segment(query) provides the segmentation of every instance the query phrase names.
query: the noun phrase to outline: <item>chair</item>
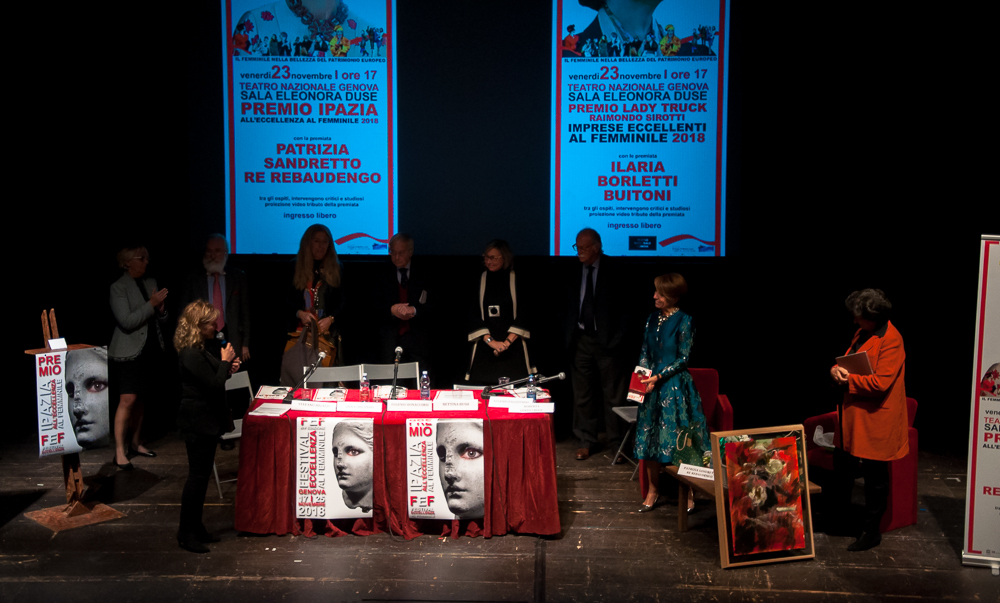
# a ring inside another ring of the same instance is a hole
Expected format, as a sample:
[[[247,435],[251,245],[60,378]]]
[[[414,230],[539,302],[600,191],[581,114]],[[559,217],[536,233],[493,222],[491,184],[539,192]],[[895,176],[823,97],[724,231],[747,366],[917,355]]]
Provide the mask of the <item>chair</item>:
[[[886,511],[879,528],[882,533],[917,523],[918,506],[917,493],[918,459],[918,432],[913,426],[918,404],[914,398],[906,398],[909,452],[907,456],[889,463],[889,473],[890,489]],[[815,444],[812,436],[820,425],[825,433],[836,431],[838,421],[837,411],[807,418],[803,424],[807,441],[807,459],[810,469],[817,468],[833,472],[833,450]]]
[[[362,365],[351,365],[349,366],[321,367],[316,369],[311,377],[304,383],[303,387],[309,387],[309,381],[316,383],[321,383],[360,382],[362,371]],[[307,372],[309,367],[303,367],[303,373]]]
[[[254,393],[247,370],[232,374],[226,382],[226,391],[231,391],[243,388],[248,389],[249,403],[249,407],[253,408]],[[242,419],[234,420],[234,429],[220,436],[222,440],[232,440],[239,439],[242,434]],[[220,498],[224,498],[221,488],[221,483],[233,482],[238,480],[236,478],[225,480],[220,480],[217,469],[217,465],[213,461],[213,472]]]
[[[701,398],[703,412],[706,418],[707,429],[709,433],[717,431],[729,431],[733,429],[733,410],[727,395],[719,394],[719,378],[718,373],[715,369],[707,368],[690,368],[689,371]],[[640,481],[642,496],[646,496],[648,485],[646,478],[645,471],[640,471]]]
[[[361,373],[367,373],[369,380],[392,380],[395,364],[361,364]],[[414,379],[417,383],[417,389],[419,389],[420,370],[419,370],[419,362],[399,363],[398,379]]]
[[[619,447],[612,460],[612,465],[614,465],[616,460],[620,456],[635,467],[630,480],[634,480],[639,468],[639,464],[633,459],[622,452],[628,440],[632,430],[637,421],[638,407],[634,406],[612,407],[613,412],[628,424],[628,428]]]

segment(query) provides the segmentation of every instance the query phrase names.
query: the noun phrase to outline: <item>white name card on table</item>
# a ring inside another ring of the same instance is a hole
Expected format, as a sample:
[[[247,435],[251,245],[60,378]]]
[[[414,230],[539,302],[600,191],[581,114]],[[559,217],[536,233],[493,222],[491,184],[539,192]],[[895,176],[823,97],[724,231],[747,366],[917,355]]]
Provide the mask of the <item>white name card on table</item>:
[[[441,390],[435,395],[433,406],[433,411],[476,411],[479,407],[479,402],[475,397],[472,391],[466,390]]]
[[[432,412],[432,402],[429,400],[386,400],[387,412]]]
[[[324,402],[301,400],[293,400],[289,408],[294,411],[317,412],[337,412],[337,402]]]
[[[392,392],[392,385],[379,385],[372,388],[373,396],[380,399],[390,399]],[[396,399],[407,399],[408,390],[405,387],[397,386],[396,389]]]
[[[710,467],[700,467],[682,463],[678,469],[677,475],[699,479],[714,481],[714,470]]]
[[[383,404],[379,402],[347,401],[337,402],[337,410],[340,412],[376,413],[381,413],[383,410]]]
[[[517,401],[518,399],[513,397],[507,396],[490,396],[488,399],[488,408],[507,408],[513,402]]]
[[[546,403],[524,401],[520,399],[512,399],[508,406],[508,412],[512,413],[533,414],[540,414],[538,413],[549,414],[554,413],[554,403],[550,402]]]
[[[258,391],[256,398],[261,399],[282,399],[287,395],[291,388],[282,386],[261,386]]]
[[[347,390],[343,388],[319,388],[315,390],[314,401],[321,402],[340,402],[346,399]]]
[[[57,338],[53,339],[48,339],[48,345],[50,350],[63,350],[67,349],[67,344],[65,338]]]
[[[257,416],[278,417],[282,416],[290,409],[289,405],[277,403],[264,403],[249,413],[250,416]]]

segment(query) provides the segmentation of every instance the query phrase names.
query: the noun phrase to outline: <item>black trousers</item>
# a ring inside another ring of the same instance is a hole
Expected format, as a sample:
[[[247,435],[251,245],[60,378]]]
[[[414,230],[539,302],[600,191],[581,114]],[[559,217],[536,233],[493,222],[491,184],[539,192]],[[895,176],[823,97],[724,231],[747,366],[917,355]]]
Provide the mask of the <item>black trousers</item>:
[[[629,374],[618,357],[601,345],[596,336],[582,332],[577,336],[573,350],[571,374],[574,396],[573,430],[583,449],[596,447],[602,418],[609,442],[614,443],[622,437],[621,421],[613,411],[613,407],[626,405],[627,381]]]
[[[215,455],[219,436],[186,433],[184,435],[188,459],[189,473],[182,495],[179,533],[186,535],[191,535],[205,530],[202,521],[204,503],[209,481],[212,475]]]
[[[834,472],[831,496],[831,510],[837,518],[850,511],[851,505],[851,495],[856,477],[860,474],[864,481],[864,513],[861,525],[865,533],[876,534],[880,533],[879,526],[887,507],[890,484],[889,477],[889,462],[856,457],[837,447],[834,453]]]

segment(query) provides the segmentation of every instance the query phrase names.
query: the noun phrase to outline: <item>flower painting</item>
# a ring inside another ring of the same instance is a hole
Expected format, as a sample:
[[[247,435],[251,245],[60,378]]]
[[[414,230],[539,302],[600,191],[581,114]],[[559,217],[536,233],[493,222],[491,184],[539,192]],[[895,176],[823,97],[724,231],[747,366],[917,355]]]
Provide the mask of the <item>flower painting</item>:
[[[798,457],[794,436],[725,443],[725,453],[728,481],[729,511],[732,529],[732,550],[736,556],[765,552],[803,549],[805,545],[805,529],[803,519]]]

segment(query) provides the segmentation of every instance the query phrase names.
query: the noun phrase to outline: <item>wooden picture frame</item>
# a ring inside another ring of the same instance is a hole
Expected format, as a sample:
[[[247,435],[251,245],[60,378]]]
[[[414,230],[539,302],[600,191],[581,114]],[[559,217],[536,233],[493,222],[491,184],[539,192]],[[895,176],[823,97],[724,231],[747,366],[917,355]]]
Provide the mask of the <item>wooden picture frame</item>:
[[[711,433],[721,565],[725,568],[815,558],[806,452],[806,436],[802,425],[779,426]],[[741,491],[730,491],[730,482]]]

